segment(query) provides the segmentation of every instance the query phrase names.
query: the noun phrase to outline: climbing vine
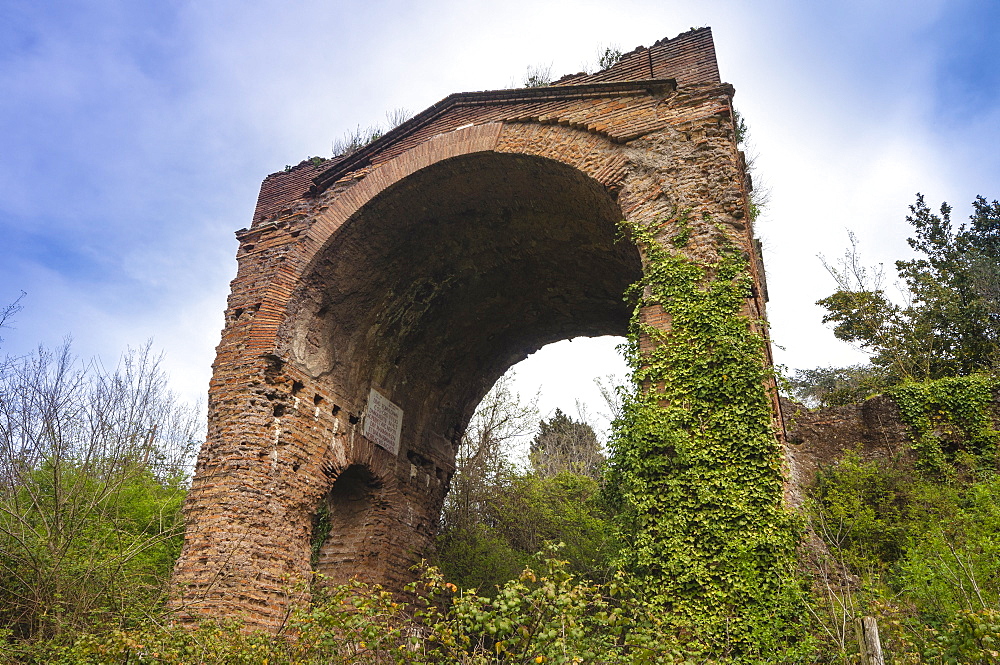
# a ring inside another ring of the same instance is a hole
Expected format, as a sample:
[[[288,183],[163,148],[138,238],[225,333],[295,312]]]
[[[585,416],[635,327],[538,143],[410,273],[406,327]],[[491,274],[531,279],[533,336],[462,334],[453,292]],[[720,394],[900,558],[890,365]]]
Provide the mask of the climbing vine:
[[[629,226],[628,231],[646,255],[645,275],[629,292],[636,302],[625,353],[631,369],[632,387],[624,393],[622,414],[613,427],[609,489],[622,517],[621,527],[630,546],[622,553],[622,566],[646,581],[648,601],[661,605],[670,625],[712,654],[731,655],[758,653],[796,640],[800,595],[794,572],[798,524],[782,505],[781,451],[773,429],[763,339],[743,312],[752,284],[745,255],[732,245],[723,242],[717,263],[698,264],[681,253],[692,235],[686,218],[674,223],[675,233],[664,246],[647,227]],[[643,322],[642,311],[659,306],[670,327],[663,330]]]
[[[324,501],[315,512],[313,519],[313,523],[310,542],[310,563],[313,568],[317,565],[323,547],[329,535],[332,528],[328,504]]]
[[[904,422],[909,426],[918,466],[923,471],[949,478],[956,474],[959,465],[976,467],[996,465],[1000,433],[994,427],[989,409],[996,380],[988,376],[976,374],[921,382],[906,382],[887,392],[899,407]]]

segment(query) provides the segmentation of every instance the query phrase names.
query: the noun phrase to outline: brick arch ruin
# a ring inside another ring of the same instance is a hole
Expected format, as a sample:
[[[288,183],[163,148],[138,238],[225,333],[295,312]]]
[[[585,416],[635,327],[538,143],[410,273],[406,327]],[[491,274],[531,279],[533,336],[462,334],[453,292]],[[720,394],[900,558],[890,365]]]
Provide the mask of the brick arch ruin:
[[[339,581],[357,577],[399,589],[430,544],[454,465],[457,443],[478,401],[507,368],[548,343],[579,335],[625,334],[631,310],[622,293],[642,275],[642,257],[618,226],[622,218],[672,233],[669,221],[685,210],[695,220],[688,252],[695,260],[712,260],[722,234],[755,256],[744,161],[736,146],[729,85],[720,83],[709,29],[700,29],[627,54],[618,65],[598,74],[567,77],[546,88],[452,95],[358,152],[335,160],[311,160],[266,178],[251,227],[240,232],[239,269],[232,290],[209,393],[209,428],[185,510],[188,533],[175,571],[178,599],[192,614],[244,615],[256,626],[277,626],[290,603],[289,588],[315,569]],[[762,317],[764,288],[759,261],[751,261],[758,287],[746,306],[749,317]],[[648,323],[665,327],[669,324],[653,310],[642,313]]]

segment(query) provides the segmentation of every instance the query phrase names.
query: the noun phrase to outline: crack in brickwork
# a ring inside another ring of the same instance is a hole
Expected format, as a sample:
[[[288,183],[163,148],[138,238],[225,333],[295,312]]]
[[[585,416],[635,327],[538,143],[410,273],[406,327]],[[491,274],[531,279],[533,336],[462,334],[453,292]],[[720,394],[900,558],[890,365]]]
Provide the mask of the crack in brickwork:
[[[548,343],[579,335],[625,334],[631,310],[622,293],[642,275],[642,257],[618,224],[623,219],[654,227],[664,240],[675,232],[670,223],[683,213],[690,219],[689,258],[708,263],[715,259],[720,241],[732,242],[754,256],[745,164],[736,146],[730,86],[720,83],[708,29],[662,42],[644,53],[659,80],[636,83],[635,56],[623,59],[621,84],[603,83],[608,73],[566,81],[535,95],[478,93],[424,113],[350,161],[308,162],[265,179],[252,226],[239,232],[238,264],[209,391],[209,427],[185,509],[188,533],[175,570],[176,602],[194,616],[244,616],[252,625],[275,628],[295,601],[289,589],[318,569],[339,582],[355,576],[399,591],[411,577],[410,567],[429,551],[452,473],[457,444],[477,403],[505,369]],[[362,436],[367,399],[374,388],[404,413],[398,455]],[[330,514],[330,533],[313,556],[316,515],[324,505]],[[764,318],[760,287],[745,308],[749,318]],[[651,308],[643,316],[649,324],[668,328],[662,312]],[[760,265],[750,262],[758,285]]]

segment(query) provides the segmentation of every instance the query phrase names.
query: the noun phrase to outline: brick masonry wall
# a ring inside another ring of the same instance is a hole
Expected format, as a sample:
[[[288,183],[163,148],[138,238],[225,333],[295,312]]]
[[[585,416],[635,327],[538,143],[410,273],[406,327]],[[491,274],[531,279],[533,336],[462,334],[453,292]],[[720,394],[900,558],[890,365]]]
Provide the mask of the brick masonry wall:
[[[787,434],[786,458],[790,469],[789,481],[786,487],[788,505],[799,507],[820,470],[837,464],[849,450],[857,452],[863,460],[889,464],[898,459],[915,461],[910,428],[903,422],[899,408],[891,398],[885,395],[879,395],[856,404],[810,410],[801,404],[781,398],[781,411]],[[991,411],[994,424],[1000,423],[1000,391],[994,391]]]
[[[680,86],[686,87],[705,84],[718,84],[721,80],[715,55],[711,29],[706,27],[691,30],[671,39],[663,39],[648,47],[639,47],[624,55],[619,62],[606,70],[592,74],[581,73],[562,77],[553,85],[577,85],[588,82],[632,80],[646,80],[662,78],[675,78]]]
[[[820,469],[834,464],[841,459],[845,451],[856,450],[866,459],[889,459],[907,452],[910,448],[908,429],[901,419],[898,408],[889,397],[878,396],[859,404],[825,408],[812,411],[801,405],[786,399],[781,399],[781,407],[788,440],[786,456],[790,471],[790,481],[786,489],[788,503],[796,507],[802,504],[805,494],[814,481]]]
[[[424,112],[362,153],[315,165],[311,160],[265,179],[252,226],[239,232],[238,261],[209,393],[209,427],[185,510],[188,534],[175,571],[176,603],[194,616],[244,616],[255,626],[276,627],[295,598],[289,590],[316,569],[339,581],[355,576],[399,590],[412,574],[409,569],[431,546],[461,435],[476,404],[502,371],[547,343],[576,335],[625,334],[629,313],[622,292],[641,275],[642,260],[633,244],[619,238],[619,220],[656,224],[688,211],[691,221],[690,258],[711,263],[723,235],[754,256],[744,162],[735,145],[730,86],[719,83],[710,32],[702,29],[633,53],[618,66],[623,82],[586,78],[547,89],[466,95]],[[399,451],[392,453],[363,436],[369,390],[375,389],[404,411]],[[324,504],[331,511],[331,532],[314,557],[311,546],[317,512]],[[640,56],[652,61],[659,81],[634,83]],[[745,310],[752,319],[764,318],[760,287]],[[646,321],[667,328],[661,311],[644,311]]]

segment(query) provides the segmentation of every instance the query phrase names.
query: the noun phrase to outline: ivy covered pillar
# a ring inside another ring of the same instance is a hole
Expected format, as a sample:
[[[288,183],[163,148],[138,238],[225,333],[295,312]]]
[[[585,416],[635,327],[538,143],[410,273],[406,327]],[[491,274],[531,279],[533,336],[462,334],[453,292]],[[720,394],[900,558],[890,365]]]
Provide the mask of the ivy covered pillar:
[[[634,310],[629,329],[627,359],[631,369],[632,389],[623,402],[623,416],[615,423],[611,445],[611,481],[628,547],[621,552],[621,565],[640,579],[650,602],[663,606],[668,630],[689,634],[717,653],[724,642],[732,653],[749,653],[758,647],[763,631],[791,643],[799,633],[800,594],[794,572],[799,532],[793,515],[784,504],[783,440],[764,318],[763,277],[753,233],[744,163],[738,149],[731,115],[704,121],[680,142],[671,129],[645,138],[643,180],[624,192],[625,227],[643,255],[643,278],[631,288]],[[649,189],[651,171],[659,176],[659,186]]]

